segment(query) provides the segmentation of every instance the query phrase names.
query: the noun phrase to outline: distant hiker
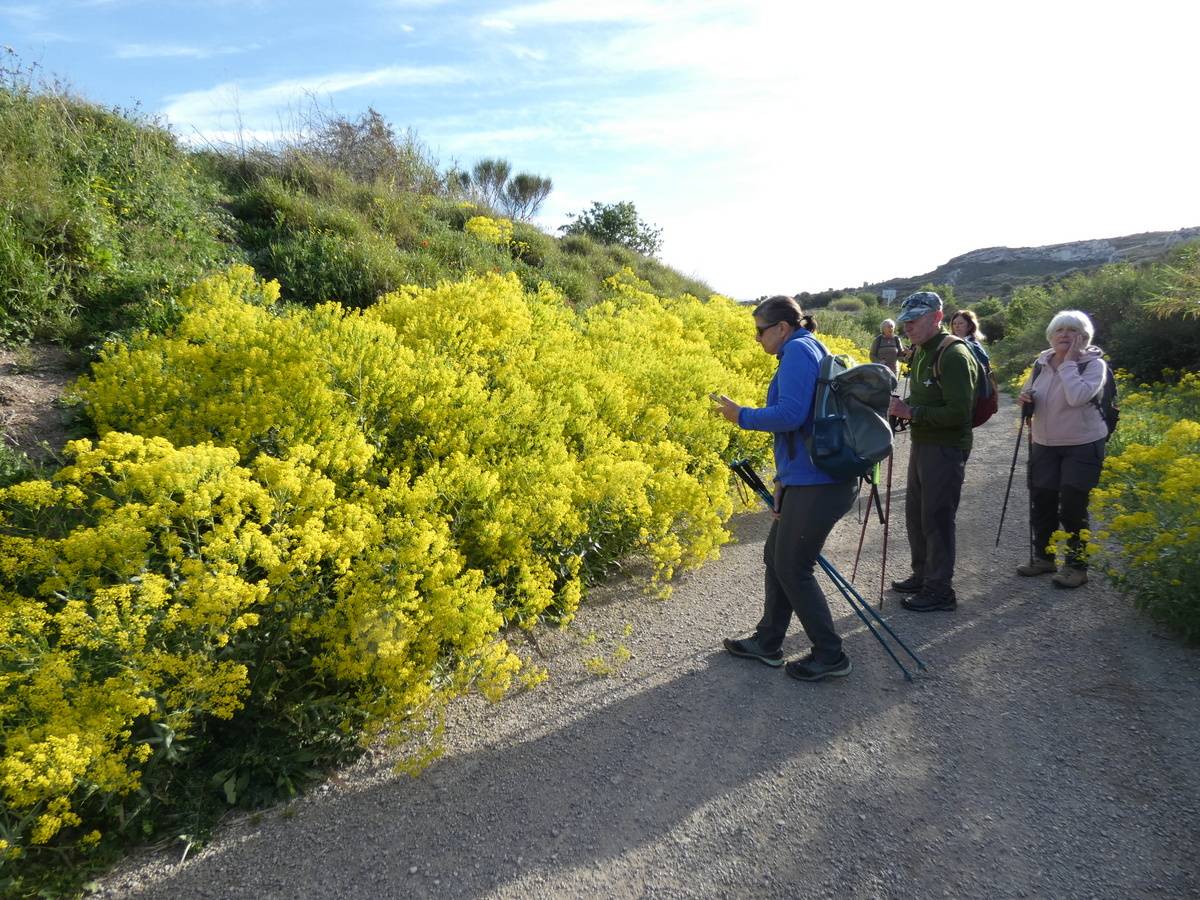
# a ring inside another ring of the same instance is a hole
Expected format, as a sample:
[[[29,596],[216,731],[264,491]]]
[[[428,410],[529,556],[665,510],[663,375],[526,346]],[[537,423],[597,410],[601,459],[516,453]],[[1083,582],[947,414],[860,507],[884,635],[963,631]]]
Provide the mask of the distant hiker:
[[[973,354],[962,341],[953,341],[943,348],[943,302],[937,293],[923,290],[905,298],[898,318],[914,352],[909,378],[910,395],[907,401],[893,397],[889,415],[910,421],[911,444],[906,487],[906,527],[911,552],[912,576],[892,583],[894,590],[914,596],[904,598],[901,605],[912,611],[955,610],[956,596],[953,587],[956,545],[955,522],[967,460],[972,446],[972,419],[976,398],[976,383],[981,374]],[[940,353],[938,378],[934,373],[935,353]]]
[[[1016,569],[1021,576],[1033,576],[1054,572],[1053,581],[1058,587],[1075,588],[1087,583],[1087,558],[1080,532],[1088,527],[1088,494],[1099,482],[1109,430],[1099,399],[1106,382],[1107,367],[1100,348],[1091,345],[1095,328],[1085,313],[1069,309],[1054,315],[1045,332],[1050,348],[1039,355],[1018,399],[1024,404],[1032,404],[1032,442],[1029,461],[1033,558]],[[1057,571],[1055,556],[1049,546],[1052,534],[1060,527],[1069,534],[1063,570]]]
[[[984,360],[989,360],[990,356],[982,344],[983,334],[980,329],[978,320],[975,313],[969,310],[964,309],[955,312],[950,320],[950,332],[956,336],[972,343],[977,350],[977,360],[981,353]]]
[[[880,325],[880,333],[876,335],[869,349],[870,362],[883,364],[891,370],[894,375],[899,375],[899,362],[904,351],[903,343],[899,336],[895,334],[895,322],[891,319],[885,319]]]
[[[731,654],[776,667],[783,665],[782,643],[794,612],[813,646],[811,653],[787,663],[787,674],[804,682],[847,675],[852,666],[834,626],[828,603],[814,576],[815,563],[833,526],[853,506],[857,479],[837,480],[814,466],[800,429],[810,420],[820,363],[828,352],[801,324],[801,309],[791,297],[775,296],[762,301],[752,312],[761,349],[780,360],[767,392],[766,405],[761,408],[741,407],[725,396],[718,397],[716,411],[743,429],[772,432],[776,473],[774,479],[774,520],[765,544],[765,598],[763,615],[752,636],[724,640],[723,645]]]
[[[802,314],[800,321],[800,326],[811,333],[815,333],[818,331],[816,318],[810,314]]]

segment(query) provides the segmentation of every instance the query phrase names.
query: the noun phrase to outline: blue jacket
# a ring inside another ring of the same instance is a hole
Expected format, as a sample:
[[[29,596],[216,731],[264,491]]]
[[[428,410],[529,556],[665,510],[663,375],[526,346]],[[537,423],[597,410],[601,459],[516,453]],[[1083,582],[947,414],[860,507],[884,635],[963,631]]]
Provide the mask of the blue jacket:
[[[815,395],[820,361],[828,352],[806,329],[799,328],[786,341],[778,355],[780,361],[767,392],[766,405],[761,408],[742,407],[737,422],[742,429],[773,432],[773,446],[776,469],[775,480],[786,486],[836,483],[835,479],[819,469],[813,464],[800,430],[808,427]]]

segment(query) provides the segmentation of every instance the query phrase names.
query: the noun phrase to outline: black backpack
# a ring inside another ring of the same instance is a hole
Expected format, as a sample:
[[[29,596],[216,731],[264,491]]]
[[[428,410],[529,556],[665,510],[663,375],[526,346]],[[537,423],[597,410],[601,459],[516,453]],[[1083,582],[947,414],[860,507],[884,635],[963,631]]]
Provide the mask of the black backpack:
[[[1109,438],[1116,429],[1119,419],[1119,406],[1117,402],[1117,387],[1111,366],[1105,366],[1105,379],[1098,394],[1092,398],[1091,402],[1100,413],[1106,426]],[[1035,362],[1029,384],[1032,385],[1038,378],[1043,368],[1042,362]],[[1081,374],[1090,360],[1084,360],[1077,365]]]

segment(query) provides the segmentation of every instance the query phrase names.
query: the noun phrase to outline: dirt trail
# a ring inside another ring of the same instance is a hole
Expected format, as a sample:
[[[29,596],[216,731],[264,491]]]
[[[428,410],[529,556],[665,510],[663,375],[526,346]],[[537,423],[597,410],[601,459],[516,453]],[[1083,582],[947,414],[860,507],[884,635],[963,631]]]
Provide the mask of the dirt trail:
[[[808,685],[721,651],[720,638],[749,629],[759,614],[766,515],[744,516],[721,560],[681,580],[670,601],[650,601],[623,584],[597,591],[572,630],[539,637],[551,672],[549,684],[493,706],[473,701],[458,706],[448,727],[447,754],[417,779],[392,775],[382,757],[364,761],[291,807],[226,827],[210,847],[178,866],[178,852],[131,862],[102,881],[99,895],[185,898],[552,897],[1196,897],[1200,891],[1195,855],[1200,828],[1200,654],[1165,636],[1099,580],[1078,591],[1056,591],[1047,578],[1019,579],[1012,568],[1026,557],[1025,493],[1019,468],[1001,548],[992,547],[1015,437],[1015,413],[1007,400],[995,420],[977,431],[959,518],[958,612],[919,615],[905,612],[890,594],[884,615],[931,667],[909,685],[839,597],[832,604],[856,670],[838,683]],[[848,576],[860,528],[851,514],[838,526],[825,554]],[[877,587],[881,528],[869,526],[859,585]],[[608,678],[589,673],[586,658],[611,654],[620,640],[633,655]],[[902,524],[907,437],[900,438],[892,521]],[[889,566],[892,577],[908,574],[903,525],[893,530]],[[784,651],[805,650],[796,625]]]

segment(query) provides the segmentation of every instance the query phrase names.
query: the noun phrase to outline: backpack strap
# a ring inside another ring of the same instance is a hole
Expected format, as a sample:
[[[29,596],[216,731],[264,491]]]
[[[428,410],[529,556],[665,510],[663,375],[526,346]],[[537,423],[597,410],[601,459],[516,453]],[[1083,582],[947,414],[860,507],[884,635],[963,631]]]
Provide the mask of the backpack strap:
[[[932,367],[932,377],[935,382],[940,383],[941,370],[940,366],[942,355],[945,349],[955,343],[965,343],[962,339],[950,334],[945,334],[938,346],[935,350]]]
[[[817,374],[816,387],[808,416],[804,424],[800,428],[785,432],[785,438],[789,460],[795,456],[795,444],[797,433],[803,434],[806,430],[811,432],[812,423],[816,410],[816,396],[820,389],[821,381],[821,368],[823,360],[831,354],[825,346],[811,332],[798,339],[811,341],[821,352],[817,359],[818,370]]]
[[[1107,418],[1104,411],[1102,399],[1105,392],[1107,379],[1111,376],[1111,368],[1106,373],[1105,378],[1101,383],[1097,393],[1092,397],[1090,401],[1100,413],[1103,420],[1107,423]],[[1081,375],[1091,359],[1078,362],[1078,370]]]

